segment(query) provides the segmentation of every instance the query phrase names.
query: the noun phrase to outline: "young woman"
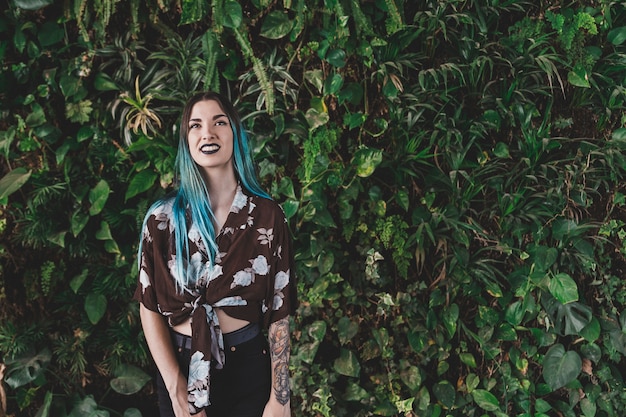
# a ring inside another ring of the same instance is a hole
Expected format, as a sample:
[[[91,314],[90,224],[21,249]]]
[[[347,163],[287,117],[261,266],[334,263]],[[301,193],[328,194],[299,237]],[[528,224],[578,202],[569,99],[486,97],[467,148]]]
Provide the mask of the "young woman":
[[[139,252],[139,279],[134,298],[140,302],[140,316],[147,343],[158,370],[157,389],[161,416],[185,416],[249,417],[290,416],[289,359],[289,315],[293,313],[297,304],[293,255],[288,227],[282,209],[258,186],[245,132],[239,116],[229,101],[219,93],[207,92],[193,96],[183,109],[177,158],[178,190],[157,202],[149,209],[144,222]]]

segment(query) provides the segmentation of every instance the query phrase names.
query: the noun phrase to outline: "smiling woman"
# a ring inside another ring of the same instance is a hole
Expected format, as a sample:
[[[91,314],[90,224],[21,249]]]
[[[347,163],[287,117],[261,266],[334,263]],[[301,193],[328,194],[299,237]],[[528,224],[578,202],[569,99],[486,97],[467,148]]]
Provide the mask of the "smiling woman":
[[[183,112],[177,164],[180,186],[174,194],[156,202],[145,217],[139,253],[140,272],[135,297],[140,303],[142,324],[148,345],[158,369],[157,383],[161,416],[215,415],[224,416],[289,416],[289,316],[296,308],[293,255],[286,219],[280,207],[261,189],[255,176],[245,134],[239,116],[227,99],[217,93],[202,93],[191,98]],[[268,329],[269,342],[264,333]]]

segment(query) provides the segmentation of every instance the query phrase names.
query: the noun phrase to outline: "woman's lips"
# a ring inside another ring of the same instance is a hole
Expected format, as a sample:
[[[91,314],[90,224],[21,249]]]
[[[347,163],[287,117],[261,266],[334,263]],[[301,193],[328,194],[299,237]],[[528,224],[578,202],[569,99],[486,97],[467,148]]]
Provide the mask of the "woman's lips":
[[[205,144],[200,147],[200,151],[204,154],[208,154],[207,155],[216,153],[220,148],[220,146],[216,144]]]

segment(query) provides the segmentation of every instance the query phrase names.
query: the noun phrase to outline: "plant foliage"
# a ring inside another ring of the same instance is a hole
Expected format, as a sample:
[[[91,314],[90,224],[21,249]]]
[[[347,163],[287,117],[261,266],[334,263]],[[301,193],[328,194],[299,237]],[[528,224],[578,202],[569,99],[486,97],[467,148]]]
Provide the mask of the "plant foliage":
[[[626,267],[626,5],[611,1],[363,0],[206,1],[68,0],[64,2],[11,0],[0,17],[0,360],[9,415],[40,416],[108,415],[135,416],[156,414],[152,363],[142,333],[136,303],[130,300],[136,283],[136,252],[141,221],[149,204],[173,188],[178,116],[187,97],[202,89],[219,90],[233,99],[250,133],[262,183],[284,207],[294,238],[301,305],[292,323],[292,410],[294,416],[562,416],[609,417],[626,415],[626,288],[623,277]]]

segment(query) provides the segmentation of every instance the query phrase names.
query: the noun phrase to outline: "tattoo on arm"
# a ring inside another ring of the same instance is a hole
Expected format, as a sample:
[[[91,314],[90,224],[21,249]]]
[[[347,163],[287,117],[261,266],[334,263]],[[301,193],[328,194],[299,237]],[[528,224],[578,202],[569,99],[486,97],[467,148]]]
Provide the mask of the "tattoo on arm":
[[[290,350],[289,327],[289,322],[288,318],[284,318],[270,325],[269,332],[269,341],[271,356],[273,382],[272,385],[278,402],[282,405],[286,405],[290,398],[289,375],[289,360]]]

